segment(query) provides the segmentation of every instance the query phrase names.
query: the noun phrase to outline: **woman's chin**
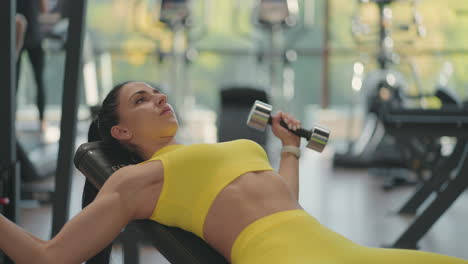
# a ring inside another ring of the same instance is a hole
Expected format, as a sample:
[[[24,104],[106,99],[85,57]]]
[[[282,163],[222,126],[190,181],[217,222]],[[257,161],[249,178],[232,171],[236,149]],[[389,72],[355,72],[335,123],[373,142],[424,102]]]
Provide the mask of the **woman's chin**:
[[[175,137],[177,133],[178,129],[178,124],[176,123],[172,125],[167,128],[166,133],[164,133],[166,137]]]

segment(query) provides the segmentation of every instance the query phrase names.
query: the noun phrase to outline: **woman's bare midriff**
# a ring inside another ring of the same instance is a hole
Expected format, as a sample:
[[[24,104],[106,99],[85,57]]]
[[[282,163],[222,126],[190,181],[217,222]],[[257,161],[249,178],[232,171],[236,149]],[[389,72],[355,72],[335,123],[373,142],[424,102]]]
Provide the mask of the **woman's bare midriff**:
[[[207,215],[204,226],[204,237],[208,243],[229,260],[232,247],[236,239],[243,229],[255,221],[261,218],[277,212],[301,208],[285,181],[275,171],[261,171],[257,172],[250,172],[242,175],[227,186],[220,192],[214,201]]]

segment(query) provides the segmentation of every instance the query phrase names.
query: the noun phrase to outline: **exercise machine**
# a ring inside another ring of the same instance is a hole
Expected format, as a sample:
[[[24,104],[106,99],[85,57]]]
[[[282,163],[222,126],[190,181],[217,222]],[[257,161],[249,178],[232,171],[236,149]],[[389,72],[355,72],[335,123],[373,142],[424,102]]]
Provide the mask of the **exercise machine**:
[[[352,84],[352,88],[357,93],[364,94],[365,116],[365,121],[362,133],[358,139],[354,142],[349,142],[346,153],[336,153],[334,157],[333,163],[335,167],[355,167],[359,168],[378,167],[405,167],[404,162],[395,147],[394,140],[386,135],[385,130],[379,120],[378,113],[382,101],[388,100],[388,94],[393,92],[407,89],[407,83],[402,74],[392,69],[391,66],[399,61],[399,57],[393,50],[393,40],[390,35],[392,23],[392,11],[389,5],[395,0],[372,0],[371,2],[377,5],[379,14],[379,22],[377,43],[378,51],[376,56],[376,60],[379,70],[364,75],[364,64],[359,62],[354,64],[354,76]],[[360,22],[359,17],[355,16],[352,22],[352,31],[354,39],[361,45],[360,35],[366,35],[370,34],[370,29]],[[392,103],[401,104],[401,98],[396,97],[392,97]],[[366,3],[370,1],[359,1],[359,4]]]
[[[335,154],[333,163],[335,167],[381,168],[390,168],[390,176],[386,178],[384,189],[389,189],[402,184],[414,184],[422,178],[423,171],[432,170],[432,166],[439,157],[440,144],[437,140],[432,141],[428,138],[424,141],[414,138],[404,147],[397,143],[394,137],[387,133],[381,121],[380,114],[383,105],[391,105],[396,108],[414,104],[420,107],[424,107],[425,98],[429,96],[438,96],[444,106],[451,104],[447,98],[448,92],[438,89],[436,94],[424,94],[416,65],[410,61],[410,65],[419,93],[413,97],[407,94],[408,86],[405,77],[392,66],[400,62],[400,56],[394,52],[394,42],[391,35],[392,21],[393,17],[391,6],[394,0],[359,1],[359,3],[370,2],[377,5],[379,14],[378,39],[378,50],[376,61],[379,69],[364,75],[364,64],[359,62],[354,65],[354,73],[352,83],[353,90],[364,95],[365,113],[366,117],[363,131],[356,141],[349,144],[346,152]],[[417,10],[417,1],[412,1],[413,20],[411,25],[401,25],[397,28],[406,31],[414,25],[418,37],[423,37],[426,31],[422,23],[421,16]],[[362,45],[359,35],[368,34],[372,30],[360,22],[358,16],[355,16],[352,23],[353,35],[358,42]],[[410,169],[410,172],[403,170],[392,170],[398,168]],[[412,174],[416,174],[415,178]]]
[[[268,44],[261,47],[257,55],[259,62],[266,62],[268,66],[268,74],[269,78],[268,89],[268,93],[273,103],[285,111],[291,111],[291,103],[295,95],[295,74],[292,65],[298,58],[298,53],[293,46],[304,36],[306,25],[313,23],[314,1],[302,1],[303,8],[300,8],[300,1],[296,0],[260,0],[255,17],[257,27],[268,35]],[[298,30],[289,35],[288,39],[284,38],[287,32],[291,32],[293,28],[298,28]]]
[[[396,240],[391,246],[397,248],[417,248],[418,242],[453,203],[468,187],[468,146],[467,142],[468,132],[468,109],[441,109],[437,110],[417,109],[395,109],[389,106],[384,108],[382,115],[382,121],[387,131],[398,139],[428,137],[456,137],[457,143],[452,153],[447,159],[443,160],[437,165],[430,178],[420,183],[415,192],[400,210],[400,214],[416,213],[418,209],[432,194],[434,198],[412,222],[407,228]]]
[[[3,82],[3,89],[0,89],[0,96],[4,101],[0,106],[0,119],[5,127],[1,130],[0,143],[0,212],[13,222],[17,222],[19,217],[18,204],[19,200],[20,168],[16,153],[15,117],[16,103],[15,97],[16,85],[16,71],[15,44],[16,26],[15,22],[16,6],[16,0],[9,1],[0,1],[0,35],[6,37],[0,44],[0,78]],[[14,263],[0,252],[0,263],[5,264]]]
[[[218,119],[218,141],[224,141],[242,138],[247,138],[255,141],[267,149],[268,134],[262,134],[248,127],[244,127],[245,117],[255,100],[274,104],[284,111],[291,111],[291,105],[295,92],[295,75],[291,64],[297,60],[298,54],[292,46],[303,36],[307,25],[313,24],[314,1],[302,1],[303,8],[299,8],[301,1],[295,0],[261,0],[256,3],[254,15],[255,25],[268,36],[266,45],[259,39],[248,37],[249,42],[258,40],[262,44],[257,54],[257,61],[261,63],[266,62],[268,69],[269,83],[263,86],[239,84],[225,85],[220,89],[220,115]],[[288,31],[290,37],[286,42],[285,35]],[[233,22],[234,29],[239,31],[235,23]],[[298,28],[296,32],[292,32],[293,28]],[[239,36],[244,37],[240,31]],[[238,13],[233,16],[238,17]]]
[[[218,142],[224,142],[243,138],[252,140],[256,142],[266,149],[268,148],[267,143],[267,133],[261,133],[245,125],[245,118],[248,114],[253,103],[257,100],[265,102],[269,102],[269,97],[264,89],[254,87],[237,85],[230,85],[221,89],[220,96],[220,109],[217,121],[218,130],[217,131]]]

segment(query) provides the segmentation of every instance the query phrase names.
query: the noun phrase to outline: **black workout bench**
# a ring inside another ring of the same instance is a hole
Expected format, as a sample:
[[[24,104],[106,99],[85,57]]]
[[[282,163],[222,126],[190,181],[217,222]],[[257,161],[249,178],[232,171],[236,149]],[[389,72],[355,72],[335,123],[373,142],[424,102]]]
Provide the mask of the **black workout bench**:
[[[150,220],[138,220],[129,224],[125,229],[135,229],[138,231],[137,236],[143,236],[128,243],[123,239],[124,254],[125,263],[137,264],[138,258],[137,246],[135,245],[135,241],[149,241],[170,263],[183,264],[228,263],[226,259],[201,239],[191,233],[178,228],[165,226]],[[107,179],[110,176],[117,170],[132,163],[125,154],[111,146],[101,141],[96,141],[82,144],[76,152],[74,160],[75,166],[86,176],[87,180],[99,190]],[[125,249],[126,245],[130,247],[131,257],[125,256],[129,251]]]
[[[400,213],[416,213],[417,208],[432,194],[436,194],[434,200],[420,213],[403,233],[393,244],[391,247],[413,249],[417,248],[417,243],[443,214],[464,191],[468,186],[468,109],[442,109],[432,110],[410,109],[387,109],[381,112],[382,121],[387,132],[399,139],[405,139],[419,137],[443,137],[445,136],[457,138],[457,143],[451,155],[437,164],[430,178],[420,184],[414,194],[405,204],[400,210]]]

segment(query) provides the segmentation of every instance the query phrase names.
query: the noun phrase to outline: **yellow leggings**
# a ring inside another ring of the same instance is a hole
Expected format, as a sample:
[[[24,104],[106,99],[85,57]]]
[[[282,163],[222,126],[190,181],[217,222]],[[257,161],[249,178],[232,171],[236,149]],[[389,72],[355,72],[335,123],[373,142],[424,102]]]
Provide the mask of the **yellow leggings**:
[[[424,264],[468,264],[467,260],[447,256],[438,254],[412,250],[374,248],[364,247],[353,242],[323,226],[313,217],[302,210],[292,210],[277,213],[260,219],[251,224],[240,233],[232,248],[231,259],[233,264],[306,264]]]

